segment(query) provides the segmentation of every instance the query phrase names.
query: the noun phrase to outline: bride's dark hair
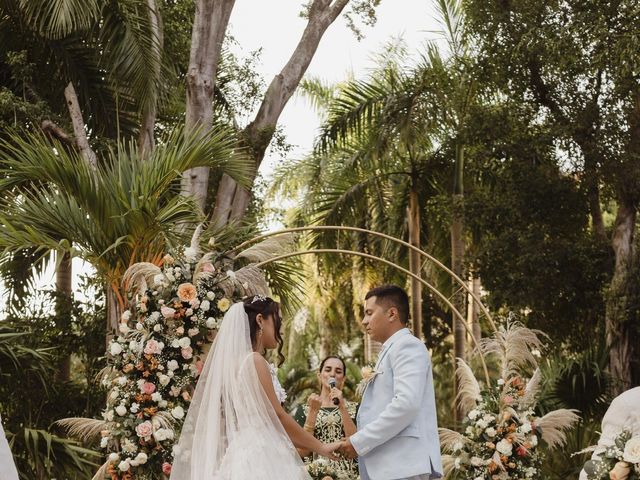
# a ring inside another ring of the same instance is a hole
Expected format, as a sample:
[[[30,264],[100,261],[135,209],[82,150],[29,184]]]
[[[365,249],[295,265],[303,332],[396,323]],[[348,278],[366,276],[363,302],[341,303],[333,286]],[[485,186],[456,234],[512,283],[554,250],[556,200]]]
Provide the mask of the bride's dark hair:
[[[280,304],[269,297],[248,297],[243,300],[245,312],[247,313],[249,320],[251,345],[255,345],[257,338],[258,328],[257,319],[257,315],[260,314],[265,318],[273,316],[275,336],[278,346],[277,350],[278,354],[278,366],[284,362],[285,358],[282,353],[283,341],[280,330],[282,324],[282,320],[280,312]]]

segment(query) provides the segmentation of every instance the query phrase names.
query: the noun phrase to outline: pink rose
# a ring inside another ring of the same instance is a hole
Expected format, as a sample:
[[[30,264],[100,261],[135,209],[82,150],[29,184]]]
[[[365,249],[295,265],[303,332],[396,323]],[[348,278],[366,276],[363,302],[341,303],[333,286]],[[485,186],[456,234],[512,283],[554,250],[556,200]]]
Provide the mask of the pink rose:
[[[197,375],[198,376],[201,374],[204,366],[204,363],[201,359],[197,360],[195,364]]]
[[[139,437],[144,438],[150,437],[152,435],[153,431],[152,423],[149,421],[145,421],[137,426],[136,428],[136,432]]]
[[[209,262],[207,262],[202,265],[202,271],[208,273],[215,273],[215,269],[213,265]]]
[[[179,326],[178,328],[177,326],[176,333],[181,336],[184,334],[184,328],[183,326]]]
[[[149,394],[149,395],[155,392],[156,388],[155,384],[149,382],[145,382],[142,387],[142,392],[145,394]]]
[[[165,461],[162,465],[162,472],[167,475],[171,474],[172,469],[172,465],[170,463],[166,462]]]
[[[164,318],[170,319],[174,317],[175,313],[175,309],[166,306],[162,306],[161,309],[161,314],[162,314]]]
[[[160,343],[155,340],[152,339],[148,341],[147,342],[144,349],[144,353],[147,354],[157,354],[161,353],[161,350],[159,344]]]
[[[188,346],[190,347],[182,348],[181,351],[182,357],[186,360],[187,360],[191,359],[193,355],[193,351],[192,347]]]
[[[512,396],[506,395],[503,400],[505,405],[509,405],[513,404],[514,400]]]

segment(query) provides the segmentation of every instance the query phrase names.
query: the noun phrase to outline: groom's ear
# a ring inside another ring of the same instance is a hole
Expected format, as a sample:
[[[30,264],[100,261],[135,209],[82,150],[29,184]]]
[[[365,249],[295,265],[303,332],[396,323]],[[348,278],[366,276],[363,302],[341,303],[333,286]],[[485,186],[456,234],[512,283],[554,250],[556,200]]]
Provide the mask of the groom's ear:
[[[399,319],[399,312],[396,306],[390,306],[388,310],[390,317],[392,320],[395,319]]]

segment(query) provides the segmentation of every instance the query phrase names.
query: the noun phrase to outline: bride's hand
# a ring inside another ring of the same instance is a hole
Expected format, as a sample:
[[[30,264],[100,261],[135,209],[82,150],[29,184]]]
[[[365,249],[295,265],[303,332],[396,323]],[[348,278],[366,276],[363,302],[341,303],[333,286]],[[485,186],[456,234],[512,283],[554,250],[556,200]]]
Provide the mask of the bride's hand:
[[[331,460],[337,460],[339,459],[334,453],[340,446],[342,442],[337,441],[327,444],[323,444],[321,449],[317,453],[330,459]]]

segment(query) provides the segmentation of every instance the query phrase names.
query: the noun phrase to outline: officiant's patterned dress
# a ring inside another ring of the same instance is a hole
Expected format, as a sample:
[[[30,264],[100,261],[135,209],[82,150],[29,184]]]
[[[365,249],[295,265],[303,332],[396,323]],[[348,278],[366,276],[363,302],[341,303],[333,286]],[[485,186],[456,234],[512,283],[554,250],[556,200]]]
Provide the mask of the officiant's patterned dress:
[[[341,415],[338,407],[321,407],[318,412],[316,419],[314,434],[316,438],[324,443],[329,443],[342,440],[345,436],[343,428]],[[341,459],[337,461],[327,461],[328,465],[336,474],[334,480],[360,480],[358,469],[357,460],[353,459]],[[299,406],[294,413],[295,420],[302,426],[304,426],[309,410],[309,406],[305,404]],[[358,404],[354,402],[346,401],[347,410],[351,419],[355,422],[357,412]],[[313,460],[312,455],[304,458],[305,464],[309,464]]]

